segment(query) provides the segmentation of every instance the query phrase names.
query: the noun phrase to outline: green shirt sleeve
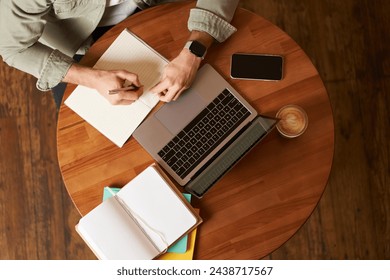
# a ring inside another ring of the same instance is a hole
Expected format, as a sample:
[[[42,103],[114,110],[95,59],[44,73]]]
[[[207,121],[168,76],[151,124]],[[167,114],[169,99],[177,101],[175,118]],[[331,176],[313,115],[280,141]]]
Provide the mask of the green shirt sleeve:
[[[91,33],[96,26],[104,10],[106,0],[95,0],[96,4],[92,4],[87,1],[79,1],[71,0],[67,1],[39,0],[24,1],[14,0],[0,0],[0,54],[5,62],[9,65],[37,77],[37,89],[44,91],[49,90],[61,82],[68,71],[73,62],[72,56]]]
[[[190,15],[188,22],[188,28],[190,31],[195,30],[207,32],[219,42],[223,42],[233,34],[237,30],[230,23],[233,17],[238,4],[239,0],[217,0],[213,1],[205,0],[198,0],[195,8],[191,10]]]

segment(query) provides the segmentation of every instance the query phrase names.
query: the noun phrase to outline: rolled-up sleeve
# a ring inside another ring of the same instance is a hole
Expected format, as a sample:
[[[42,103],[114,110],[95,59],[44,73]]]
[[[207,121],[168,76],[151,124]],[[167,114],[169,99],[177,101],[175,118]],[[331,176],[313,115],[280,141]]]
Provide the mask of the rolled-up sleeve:
[[[191,9],[189,18],[188,23],[188,28],[190,31],[194,30],[207,32],[209,34],[216,40],[219,42],[223,42],[233,34],[236,30],[236,28],[230,24],[233,17],[238,4],[239,0],[218,0],[214,1],[204,0],[198,0],[197,3],[196,8]]]
[[[41,5],[34,1],[27,4],[19,1],[8,0],[0,1],[0,54],[5,62],[9,65],[38,78],[37,84],[37,88],[43,91],[48,90],[61,82],[73,62],[72,58],[43,44],[38,41],[43,32],[45,21],[43,18],[50,7],[46,5]],[[41,1],[42,3],[47,1]]]
[[[73,62],[74,62],[72,58],[64,54],[57,50],[52,50],[48,58],[44,61],[42,69],[39,76],[36,84],[38,89],[43,91],[48,90],[52,88],[62,81],[69,69]]]

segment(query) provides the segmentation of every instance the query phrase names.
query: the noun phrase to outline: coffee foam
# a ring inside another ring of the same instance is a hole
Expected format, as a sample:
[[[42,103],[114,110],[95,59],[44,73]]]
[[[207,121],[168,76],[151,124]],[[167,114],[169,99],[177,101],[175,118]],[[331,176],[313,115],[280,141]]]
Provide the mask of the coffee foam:
[[[280,109],[276,116],[280,120],[277,125],[277,129],[283,136],[291,138],[296,137],[302,134],[306,129],[308,121],[307,116],[304,110],[300,107],[296,105],[287,105]]]

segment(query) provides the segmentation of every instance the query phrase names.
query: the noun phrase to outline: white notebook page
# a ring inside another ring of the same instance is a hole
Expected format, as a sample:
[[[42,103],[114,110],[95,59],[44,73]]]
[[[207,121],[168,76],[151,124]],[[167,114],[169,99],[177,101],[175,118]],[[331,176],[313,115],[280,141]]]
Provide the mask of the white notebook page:
[[[128,184],[120,190],[117,194],[136,215],[140,218],[139,222],[145,225],[143,228],[154,241],[161,251],[166,250],[166,244],[170,245],[180,237],[197,222],[196,218],[188,209],[179,197],[177,193],[172,190],[154,167],[148,167],[140,174]],[[163,236],[163,241],[159,235]]]
[[[76,228],[79,233],[95,254],[100,259],[114,260],[127,259],[152,259],[160,253],[155,248],[141,230],[126,213],[112,196],[94,209],[84,218],[82,218]]]
[[[82,218],[76,228],[80,235],[100,259],[152,259],[158,255],[166,249],[166,245],[170,245],[177,240],[197,223],[197,219],[191,211],[187,208],[182,199],[168,184],[154,167],[150,166],[121,189],[117,194],[127,206],[143,227],[142,231],[113,196],[107,199]],[[145,232],[153,239],[159,250],[158,252],[144,233]]]
[[[127,140],[138,126],[158,102],[158,97],[149,91],[153,86],[159,82],[163,70],[168,61],[148,46],[148,45],[125,28],[112,44],[95,64],[94,68],[98,69],[113,70],[123,69],[138,74],[141,84],[144,85],[144,93],[137,101],[130,105],[112,105],[95,90],[82,86],[77,86],[70,96],[65,100],[65,104],[69,107],[119,147],[122,147]]]

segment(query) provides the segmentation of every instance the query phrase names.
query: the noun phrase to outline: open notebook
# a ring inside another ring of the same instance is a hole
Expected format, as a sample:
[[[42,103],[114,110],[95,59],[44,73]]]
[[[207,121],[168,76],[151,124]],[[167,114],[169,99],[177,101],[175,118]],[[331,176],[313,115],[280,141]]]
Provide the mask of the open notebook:
[[[140,82],[144,87],[144,93],[137,101],[130,105],[112,105],[95,90],[82,86],[78,86],[65,101],[65,104],[119,147],[122,147],[127,140],[138,126],[158,102],[159,100],[156,95],[149,91],[153,86],[159,82],[163,69],[167,64],[167,60],[159,54],[139,38],[128,30],[124,29],[121,33],[114,41],[93,67],[97,69],[112,70],[123,69],[139,75]]]
[[[109,259],[114,260],[125,259],[132,260],[153,259],[165,252],[167,248],[176,242],[182,237],[196,228],[203,221],[183,196],[155,164],[146,169],[126,185],[114,196],[107,199],[82,218],[76,226],[76,230],[99,259]]]
[[[177,242],[168,248],[167,252],[161,255],[156,259],[160,260],[192,260],[194,254],[195,248],[195,244],[197,232],[197,227],[189,233],[185,235]],[[112,187],[105,187],[103,191],[103,201],[111,197],[115,194],[120,191],[120,188]],[[185,193],[182,194],[189,203],[191,203],[191,194]],[[199,213],[199,209],[195,208],[195,212]]]
[[[187,251],[188,239],[188,235],[185,235],[177,242],[173,245],[168,248],[167,252],[180,253],[184,253]],[[103,191],[103,201],[111,197],[121,190],[120,188],[105,187]],[[184,198],[190,203],[191,203],[191,194],[185,193],[183,193]]]

